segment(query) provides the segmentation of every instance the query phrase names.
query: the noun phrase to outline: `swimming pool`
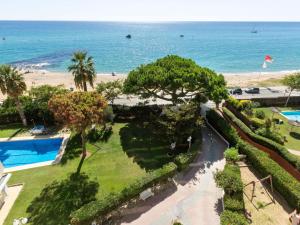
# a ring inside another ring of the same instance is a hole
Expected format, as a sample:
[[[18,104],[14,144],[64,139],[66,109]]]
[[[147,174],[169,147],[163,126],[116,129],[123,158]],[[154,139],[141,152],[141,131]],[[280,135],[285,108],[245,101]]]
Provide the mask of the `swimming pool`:
[[[55,160],[61,146],[63,138],[53,138],[51,139],[27,140],[10,141],[0,142],[0,159],[5,168],[9,168],[18,166],[22,166],[31,164],[44,162],[51,161]]]
[[[288,119],[288,120],[299,121],[300,123],[300,111],[284,111],[280,113]]]

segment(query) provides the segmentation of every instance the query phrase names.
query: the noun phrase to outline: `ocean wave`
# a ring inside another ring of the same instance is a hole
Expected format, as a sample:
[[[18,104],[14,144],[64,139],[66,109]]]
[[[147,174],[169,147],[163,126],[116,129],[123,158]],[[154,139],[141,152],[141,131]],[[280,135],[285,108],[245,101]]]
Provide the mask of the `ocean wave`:
[[[70,52],[57,52],[49,54],[43,55],[42,55],[38,57],[27,59],[22,60],[9,63],[11,65],[23,70],[43,70],[51,68],[56,68],[60,66],[62,62],[70,58],[71,54]]]

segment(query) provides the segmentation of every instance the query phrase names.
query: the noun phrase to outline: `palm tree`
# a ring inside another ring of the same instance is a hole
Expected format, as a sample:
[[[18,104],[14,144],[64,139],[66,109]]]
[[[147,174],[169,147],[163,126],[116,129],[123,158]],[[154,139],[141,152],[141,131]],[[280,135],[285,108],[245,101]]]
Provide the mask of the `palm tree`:
[[[285,104],[285,108],[287,106],[291,95],[294,90],[300,90],[300,73],[294,73],[296,74],[292,74],[287,76],[283,79],[283,84],[289,87],[290,91],[289,95],[288,96],[287,100]]]
[[[82,89],[87,92],[87,81],[93,88],[93,84],[96,76],[96,72],[94,66],[93,58],[91,56],[87,56],[87,52],[83,52],[79,51],[74,53],[72,59],[71,58],[72,63],[68,68],[69,72],[73,72],[72,73],[74,77],[74,81],[77,88]]]
[[[12,67],[9,65],[1,65],[0,68],[0,88],[1,92],[5,95],[6,94],[14,99],[16,104],[16,107],[20,115],[22,122],[24,126],[27,126],[27,122],[23,109],[22,105],[20,101],[19,96],[21,96],[26,89],[26,84],[24,80],[24,77],[19,73],[17,69]]]

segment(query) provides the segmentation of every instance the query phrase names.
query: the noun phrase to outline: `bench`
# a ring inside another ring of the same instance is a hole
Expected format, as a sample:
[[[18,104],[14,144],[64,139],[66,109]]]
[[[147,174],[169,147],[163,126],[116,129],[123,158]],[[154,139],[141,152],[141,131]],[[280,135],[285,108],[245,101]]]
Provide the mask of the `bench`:
[[[140,193],[140,199],[145,200],[152,196],[154,196],[154,194],[151,190],[151,188],[148,188],[148,189]]]

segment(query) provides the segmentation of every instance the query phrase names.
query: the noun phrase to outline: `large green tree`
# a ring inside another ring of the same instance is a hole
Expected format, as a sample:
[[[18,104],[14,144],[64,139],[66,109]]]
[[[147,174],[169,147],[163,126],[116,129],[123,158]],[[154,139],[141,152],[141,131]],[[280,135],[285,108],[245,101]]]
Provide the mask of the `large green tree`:
[[[26,84],[24,80],[24,77],[20,74],[18,70],[9,65],[1,65],[0,68],[0,88],[1,92],[5,95],[7,94],[10,97],[14,99],[15,103],[23,124],[25,126],[27,126],[27,122],[21,102],[19,97],[23,95],[24,91],[26,91]]]
[[[289,75],[284,78],[283,80],[283,84],[289,87],[290,91],[288,97],[286,101],[285,106],[287,106],[290,99],[290,97],[293,91],[296,90],[300,90],[300,73],[295,73],[290,75]]]
[[[114,101],[118,96],[122,94],[123,85],[122,81],[118,80],[114,80],[116,81],[104,82],[102,82],[97,84],[96,91],[106,98],[113,106]]]
[[[49,108],[53,113],[57,121],[59,121],[81,135],[82,145],[82,157],[76,173],[80,173],[81,167],[85,158],[87,154],[86,147],[86,132],[89,127],[94,124],[99,124],[103,123],[104,111],[107,106],[107,102],[100,94],[93,92],[73,92],[69,93],[55,96],[50,99],[48,104]]]
[[[198,66],[193,60],[183,58],[175,55],[171,55],[160,59],[152,63],[146,65],[142,65],[130,72],[124,83],[124,93],[129,94],[134,94],[138,95],[142,98],[157,98],[172,102],[173,106],[180,103],[185,103],[196,99],[199,102],[205,102],[209,96],[209,92],[212,91],[215,86],[213,82],[210,82],[217,74],[210,69]]]
[[[223,75],[220,74],[218,75],[211,76],[209,82],[210,82],[209,87],[211,87],[209,93],[208,91],[209,97],[209,99],[215,102],[216,106],[217,110],[218,109],[220,104],[225,98],[225,101],[228,97],[228,91],[226,87],[226,82]]]
[[[77,88],[82,89],[87,92],[87,83],[89,83],[93,88],[94,81],[96,77],[96,72],[95,70],[93,58],[91,56],[87,56],[87,52],[83,52],[79,51],[74,53],[72,59],[71,58],[72,63],[68,68],[69,72],[73,72],[72,73],[74,77],[74,81]]]
[[[191,136],[194,138],[195,133],[199,128],[201,124],[202,126],[203,121],[199,114],[200,108],[198,104],[190,103],[188,104],[183,104],[175,106],[165,106],[161,114],[158,118],[153,119],[155,127],[157,132],[160,133],[161,137],[166,137],[170,143],[175,142],[178,144],[187,144],[187,138]]]

